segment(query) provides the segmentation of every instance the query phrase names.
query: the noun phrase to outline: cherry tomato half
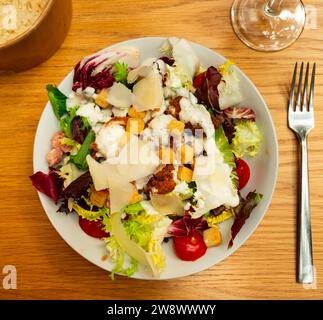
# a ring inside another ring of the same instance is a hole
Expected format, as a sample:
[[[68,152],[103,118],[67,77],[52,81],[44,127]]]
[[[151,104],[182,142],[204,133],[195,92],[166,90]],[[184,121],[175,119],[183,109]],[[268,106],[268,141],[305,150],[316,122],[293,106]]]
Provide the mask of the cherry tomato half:
[[[203,72],[201,73],[194,78],[193,83],[194,87],[197,88],[201,86],[202,82],[206,75],[206,72]]]
[[[190,236],[180,237],[174,237],[173,240],[174,247],[176,255],[182,260],[187,261],[194,261],[198,259],[204,255],[207,249],[206,245],[201,234],[196,231],[193,231]]]
[[[248,165],[245,161],[241,159],[237,159],[236,162],[237,169],[236,167],[237,174],[239,178],[239,189],[241,189],[248,183],[250,176],[250,170]]]
[[[101,238],[109,236],[110,235],[103,230],[102,231],[103,225],[101,220],[95,221],[90,221],[81,217],[79,217],[79,224],[82,230],[87,234],[95,238]]]

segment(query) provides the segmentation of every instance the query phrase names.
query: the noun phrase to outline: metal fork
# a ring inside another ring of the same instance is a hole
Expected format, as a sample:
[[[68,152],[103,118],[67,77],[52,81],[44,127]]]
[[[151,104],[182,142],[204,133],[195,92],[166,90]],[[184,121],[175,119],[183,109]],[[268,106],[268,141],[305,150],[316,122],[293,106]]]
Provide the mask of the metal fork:
[[[312,248],[311,229],[310,212],[309,189],[307,143],[307,137],[309,133],[314,127],[314,112],[313,108],[314,88],[315,74],[316,64],[314,63],[312,71],[309,95],[307,98],[309,70],[309,64],[307,62],[304,85],[302,91],[303,63],[301,65],[297,93],[297,98],[295,104],[295,88],[297,73],[297,64],[296,62],[292,81],[288,114],[288,122],[289,126],[295,133],[300,144],[301,161],[300,170],[299,206],[298,219],[298,260],[297,281],[300,283],[313,283],[313,267]]]

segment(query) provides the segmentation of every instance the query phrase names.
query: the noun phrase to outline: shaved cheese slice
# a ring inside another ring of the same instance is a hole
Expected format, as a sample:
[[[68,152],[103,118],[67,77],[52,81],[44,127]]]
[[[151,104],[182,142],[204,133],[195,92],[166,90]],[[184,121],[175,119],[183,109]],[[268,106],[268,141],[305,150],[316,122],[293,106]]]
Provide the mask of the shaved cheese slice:
[[[236,188],[234,187],[230,176],[231,172],[231,168],[227,164],[223,162],[223,157],[219,157],[215,156],[201,156],[197,158],[196,157],[193,175],[193,181],[195,181],[197,185],[197,189],[202,195],[204,199],[204,205],[201,207],[196,209],[192,216],[194,218],[198,218],[210,210],[218,207],[224,205],[231,207],[236,207],[239,203],[239,197]]]
[[[118,243],[123,250],[131,257],[137,260],[142,266],[150,268],[152,272],[153,276],[158,276],[162,270],[159,269],[157,265],[155,265],[152,260],[154,253],[149,253],[142,249],[139,245],[129,238],[125,230],[121,220],[122,213],[118,212],[120,213],[115,213],[111,215],[111,232],[115,237]],[[160,250],[162,250],[161,247],[160,245]]]
[[[122,83],[114,82],[113,86],[112,87],[108,89],[107,102],[114,106],[118,108],[128,108],[132,105],[134,101],[134,97],[131,91],[124,85]]]
[[[171,193],[167,194],[151,194],[151,203],[155,210],[162,214],[171,214],[178,215],[182,216],[184,213],[184,205],[181,199],[174,193]]]
[[[149,58],[145,60],[144,60],[141,65],[137,68],[132,70],[128,73],[127,80],[128,83],[134,83],[139,77],[143,77],[144,78],[148,77],[153,73],[159,74],[162,70],[164,66],[164,62],[161,60],[156,59],[158,58]]]
[[[153,174],[156,170],[158,166],[160,161],[158,156],[151,142],[145,142],[141,140],[136,136],[132,135],[126,145],[121,151],[117,160],[116,168],[122,180],[128,182],[138,180]]]
[[[144,142],[135,137],[133,137],[121,151],[118,157],[112,158],[100,164],[89,155],[87,157],[87,161],[94,185],[96,190],[102,190],[110,187],[109,185],[110,177],[113,176],[118,182],[121,185],[144,178],[154,173],[158,168],[160,161],[158,156],[153,147],[152,142]]]
[[[109,172],[108,164],[100,163],[98,162],[89,155],[88,154],[86,158],[88,165],[89,169],[93,182],[95,190],[99,191],[102,190],[109,188],[108,180],[107,176],[108,170]]]
[[[145,266],[150,266],[150,264],[147,259],[146,252],[137,244],[132,240],[130,239],[129,238],[125,230],[122,223],[121,218],[122,213],[118,212],[120,213],[115,213],[111,215],[111,232],[115,237],[118,243],[123,250],[130,256],[135,259],[141,264]]]
[[[153,71],[153,70],[152,66],[147,66],[143,65],[139,67],[133,70],[132,70],[128,73],[127,80],[128,83],[132,83],[136,81],[139,77],[148,77]]]
[[[137,109],[138,112],[157,109],[161,108],[164,99],[163,97],[163,93],[162,80],[160,74],[153,74],[151,77],[144,78],[136,83],[133,88],[133,92],[135,96]]]
[[[135,186],[127,181],[129,179],[124,179],[124,176],[120,175],[118,171],[116,166],[108,163],[99,163],[95,160],[89,155],[87,157],[87,161],[91,175],[93,180],[94,188],[98,191],[103,190],[108,188],[110,197],[110,209],[112,213],[122,211],[124,207],[128,205],[136,189]]]
[[[128,205],[136,189],[133,184],[129,183],[120,184],[119,181],[113,179],[119,178],[116,176],[114,177],[111,175],[108,176],[109,184],[109,189],[110,207],[110,211],[111,213],[122,212],[124,208]]]

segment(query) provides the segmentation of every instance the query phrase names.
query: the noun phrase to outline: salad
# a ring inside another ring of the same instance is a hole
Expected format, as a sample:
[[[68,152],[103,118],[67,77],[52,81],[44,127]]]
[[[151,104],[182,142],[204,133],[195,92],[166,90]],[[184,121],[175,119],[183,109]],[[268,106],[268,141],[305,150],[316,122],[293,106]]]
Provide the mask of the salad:
[[[75,66],[72,91],[67,96],[54,85],[47,85],[48,97],[60,128],[50,141],[50,150],[47,155],[48,173],[36,172],[30,178],[35,188],[49,197],[58,205],[58,214],[78,214],[80,228],[88,235],[102,240],[106,248],[108,258],[113,264],[112,277],[115,273],[132,276],[140,266],[148,268],[155,277],[161,274],[167,263],[163,248],[163,242],[172,241],[175,254],[179,259],[190,262],[202,258],[209,248],[223,245],[222,235],[219,226],[224,221],[232,219],[231,240],[225,245],[230,249],[235,238],[254,209],[263,197],[253,189],[246,193],[246,197],[241,197],[240,190],[247,187],[251,172],[246,160],[257,155],[261,147],[262,135],[256,123],[256,114],[251,108],[240,105],[243,98],[237,75],[230,60],[219,66],[203,66],[189,43],[185,39],[168,38],[161,47],[159,57],[152,57],[141,62],[139,50],[135,47],[123,46],[105,49],[84,58]]]

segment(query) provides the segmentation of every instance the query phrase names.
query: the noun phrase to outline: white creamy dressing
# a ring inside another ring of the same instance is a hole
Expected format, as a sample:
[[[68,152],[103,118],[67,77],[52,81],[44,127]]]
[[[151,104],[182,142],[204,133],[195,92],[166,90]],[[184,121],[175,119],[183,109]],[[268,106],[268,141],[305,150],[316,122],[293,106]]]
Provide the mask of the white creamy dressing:
[[[191,190],[188,185],[185,181],[180,181],[175,187],[174,192],[180,195],[186,196],[187,195],[191,194]]]
[[[193,125],[200,125],[202,128],[204,132],[207,137],[211,137],[214,135],[215,129],[214,131],[214,126],[212,122],[211,117],[209,113],[203,105],[195,104],[194,104],[188,99],[184,97],[180,101],[181,111],[179,115],[181,121],[185,122],[189,122]]]
[[[99,149],[100,153],[106,157],[107,159],[112,158],[117,156],[120,151],[122,147],[122,142],[124,138],[125,132],[125,131],[124,127],[118,124],[113,124],[106,126],[102,126],[97,135],[96,134],[96,139],[95,141]]]
[[[169,115],[161,114],[157,116],[149,123],[149,127],[154,131],[154,135],[158,137],[161,144],[164,145],[168,145],[169,143],[170,136],[169,135],[168,127],[169,123],[173,120],[176,120],[173,116]]]
[[[112,107],[111,112],[112,110],[113,115],[116,117],[126,117],[128,112],[130,108],[129,107],[127,108],[122,108]]]
[[[88,102],[80,105],[79,109],[76,111],[76,115],[84,117],[88,119],[89,123],[92,127],[96,126],[97,123],[103,123],[110,120],[111,118],[111,110],[107,109],[102,110],[101,108],[95,105],[96,104],[92,102]]]
[[[183,139],[182,138],[183,143],[188,145],[192,147],[196,156],[203,154],[205,142],[204,141],[203,135],[193,135],[190,130],[186,130],[185,128],[184,132]],[[175,142],[177,142],[176,139]]]
[[[72,91],[68,96],[66,103],[67,110],[69,110],[75,107],[75,106],[79,106],[83,104],[87,103],[90,101],[86,95],[81,92],[76,92]]]

